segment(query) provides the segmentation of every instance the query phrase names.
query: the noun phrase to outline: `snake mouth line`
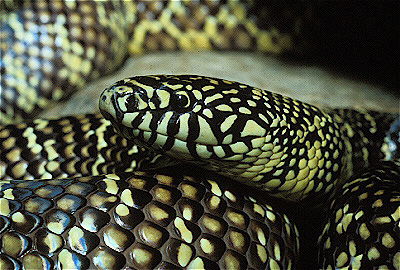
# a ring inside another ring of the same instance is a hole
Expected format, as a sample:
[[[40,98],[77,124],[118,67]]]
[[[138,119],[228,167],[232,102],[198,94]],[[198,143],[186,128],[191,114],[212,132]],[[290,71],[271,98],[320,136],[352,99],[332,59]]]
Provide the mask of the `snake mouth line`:
[[[165,154],[172,157],[177,158],[179,157],[180,160],[193,161],[197,160],[202,157],[197,153],[196,149],[199,145],[205,147],[207,146],[199,143],[191,143],[169,135],[156,132],[152,131],[148,131],[141,129],[131,129],[124,126],[122,129],[124,133],[130,133],[135,142],[142,145],[147,148],[159,154]]]

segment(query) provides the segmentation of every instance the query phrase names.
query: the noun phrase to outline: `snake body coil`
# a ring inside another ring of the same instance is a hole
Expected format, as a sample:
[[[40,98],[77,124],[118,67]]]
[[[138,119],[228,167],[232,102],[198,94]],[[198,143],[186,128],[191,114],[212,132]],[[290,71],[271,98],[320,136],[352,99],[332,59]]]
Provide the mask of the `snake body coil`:
[[[400,269],[400,263],[400,159],[393,162],[383,162],[376,167],[367,170],[344,185],[338,192],[330,207],[328,217],[322,233],[319,239],[320,261],[319,265],[325,269],[331,269],[350,266],[356,269],[380,268],[393,269]]]
[[[150,166],[159,159],[169,165],[170,159],[160,159],[159,154],[166,154],[176,159],[209,169],[265,190],[270,194],[294,201],[321,203],[321,198],[335,197],[334,190],[352,172],[373,163],[373,159],[397,154],[386,151],[392,135],[379,135],[383,128],[390,130],[390,124],[394,119],[392,115],[344,110],[322,110],[295,100],[235,82],[193,75],[172,76],[160,75],[129,78],[118,82],[104,91],[100,99],[100,110],[110,122],[100,119],[98,115],[88,115],[51,121],[37,120],[29,124],[9,125],[1,128],[4,177],[23,176],[30,179],[38,173],[46,177],[112,172],[143,166]],[[157,173],[174,183],[180,179],[198,179],[201,186],[188,190],[177,184],[166,184],[156,176],[149,187],[133,173],[60,180],[27,181],[2,180],[3,229],[1,233],[2,252],[1,261],[3,265],[26,266],[41,266],[118,268],[122,265],[136,267],[226,267],[230,261],[232,268],[289,268],[297,263],[298,241],[293,223],[261,201],[276,203],[264,193],[252,199],[240,185],[234,187],[219,176],[208,179],[201,176],[199,172],[180,173],[181,169]],[[320,239],[321,245],[321,265],[382,265],[397,267],[399,241],[395,230],[399,221],[398,184],[393,182],[397,177],[398,163],[377,171],[388,177],[387,184],[395,189],[389,192],[380,181],[375,183],[369,175],[365,180],[353,180],[362,186],[351,188],[349,200],[354,200],[353,190],[377,198],[375,217],[352,209],[337,200],[333,205],[334,221],[330,218]],[[209,219],[198,226],[193,225],[212,209],[219,209],[219,205],[229,212],[220,212],[217,224]],[[250,204],[254,212],[261,213],[267,230],[252,227],[252,220],[258,220],[242,206]],[[130,209],[143,218],[141,223],[132,227],[119,220],[124,216],[129,219],[130,214],[122,209]],[[343,237],[356,240],[350,251],[330,248]],[[236,208],[221,200],[225,198],[236,203],[238,197],[248,198]],[[169,214],[174,216],[162,226],[153,218]],[[32,145],[29,150],[18,147],[17,136]],[[153,201],[165,204],[160,211],[153,212],[149,208]],[[338,234],[328,233],[342,215],[343,219],[335,228],[341,228]],[[213,194],[205,197],[190,197],[199,190]],[[384,188],[372,195],[368,193],[371,186]],[[236,225],[241,234],[226,236]],[[178,202],[181,197],[190,202],[188,209]],[[35,158],[37,167],[21,160]],[[288,176],[294,173],[293,184],[287,184]],[[84,139],[81,145],[74,141],[74,136]],[[318,172],[312,173],[310,166],[317,164]],[[65,217],[66,221],[54,216],[54,211]],[[371,239],[378,239],[380,245],[370,244]],[[111,129],[112,124],[120,135],[115,134]],[[345,120],[350,115],[358,121]],[[363,118],[363,128],[356,128]],[[364,223],[371,218],[378,222]],[[237,191],[225,190],[225,185]],[[75,265],[66,264],[71,258]],[[384,194],[384,200],[378,198],[379,194]],[[110,221],[103,224],[102,217]],[[281,222],[274,223],[279,215]],[[247,179],[258,175],[262,178]],[[274,236],[266,235],[274,230]],[[132,232],[135,240],[130,242]]]
[[[178,174],[157,174],[136,172],[129,174],[116,174],[93,177],[35,181],[18,181],[2,182],[1,200],[0,231],[2,248],[0,258],[1,269],[48,269],[52,268],[67,269],[120,269],[125,267],[144,269],[172,269],[188,267],[190,269],[204,268],[208,269],[279,268],[284,269],[291,268],[295,265],[298,252],[298,241],[296,228],[285,215],[281,215],[265,203],[257,201],[237,188],[213,177],[214,180]]]
[[[301,220],[282,214],[288,210],[270,195],[294,202],[301,211],[310,211],[310,204],[325,206],[331,202],[319,242],[319,267],[330,269],[342,267],[400,269],[400,213],[399,160],[379,162],[382,158],[391,159],[399,157],[399,121],[389,114],[366,111],[323,109],[240,83],[194,75],[129,77],[103,91],[100,101],[101,112],[109,121],[96,114],[66,117],[55,120],[41,120],[0,126],[0,269],[69,269],[73,268],[126,269],[136,268],[277,269],[295,268],[310,252],[298,245],[312,228],[301,228]],[[38,111],[80,89],[85,83],[117,69],[128,55],[157,50],[239,49],[278,53],[300,50],[304,44],[302,29],[311,12],[307,4],[285,6],[261,1],[15,1],[1,1],[1,71],[0,122],[10,123],[34,116]],[[183,161],[190,165],[156,169]],[[204,169],[215,171],[221,175],[208,172],[204,176]],[[243,186],[232,179],[256,188]],[[300,239],[296,226],[300,224]],[[153,171],[137,171],[148,168]]]
[[[88,114],[72,117],[65,117],[54,120],[48,120],[38,119],[31,122],[14,125],[0,126],[0,179],[44,179],[94,175],[132,170],[139,167],[144,168],[147,163],[154,167],[154,159],[157,159],[157,163],[163,164],[162,159],[168,162],[165,158],[158,158],[133,143],[116,134],[110,123],[99,114]]]
[[[300,4],[282,6],[278,3],[265,3],[258,1],[157,1],[50,1],[8,1],[2,1],[0,33],[2,56],[0,62],[1,73],[0,114],[0,122],[9,123],[32,117],[40,110],[82,88],[86,82],[112,72],[119,68],[129,54],[133,55],[149,51],[178,50],[254,50],[278,54],[289,51],[300,50],[304,41],[299,36],[309,8]]]

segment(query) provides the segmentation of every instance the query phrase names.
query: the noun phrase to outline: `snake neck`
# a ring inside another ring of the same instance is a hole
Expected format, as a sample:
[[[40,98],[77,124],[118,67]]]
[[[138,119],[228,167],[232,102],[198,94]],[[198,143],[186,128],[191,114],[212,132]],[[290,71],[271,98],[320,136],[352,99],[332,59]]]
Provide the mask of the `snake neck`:
[[[331,109],[330,113],[339,126],[345,146],[345,150],[343,167],[342,178],[346,179],[350,176],[361,171],[366,168],[375,165],[382,159],[389,160],[399,155],[399,135],[400,125],[398,125],[399,119],[396,120],[396,115],[392,114],[366,110],[340,109]]]

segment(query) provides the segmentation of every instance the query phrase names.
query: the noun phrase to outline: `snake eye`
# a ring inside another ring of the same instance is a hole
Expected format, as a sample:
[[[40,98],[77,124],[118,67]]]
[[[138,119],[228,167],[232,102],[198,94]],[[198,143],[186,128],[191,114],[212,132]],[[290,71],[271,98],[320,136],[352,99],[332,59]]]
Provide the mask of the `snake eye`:
[[[135,112],[133,111],[137,110],[137,100],[134,95],[128,95],[125,99],[125,103],[126,111],[129,112]]]
[[[176,110],[180,110],[189,108],[190,104],[190,101],[187,93],[182,91],[181,92],[177,92],[171,95],[171,107]]]

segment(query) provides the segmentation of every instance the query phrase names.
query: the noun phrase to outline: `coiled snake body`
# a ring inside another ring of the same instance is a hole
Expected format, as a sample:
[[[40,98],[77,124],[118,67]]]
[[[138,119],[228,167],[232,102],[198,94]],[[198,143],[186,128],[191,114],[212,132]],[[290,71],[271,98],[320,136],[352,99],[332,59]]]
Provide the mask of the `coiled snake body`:
[[[1,269],[26,268],[95,268],[110,269],[153,268],[164,269],[185,268],[228,269],[295,268],[299,259],[299,241],[297,229],[290,217],[283,214],[273,196],[296,202],[305,209],[332,201],[326,224],[320,237],[320,267],[382,267],[400,269],[400,246],[399,227],[400,213],[399,160],[379,162],[379,159],[398,158],[397,133],[398,126],[394,115],[365,111],[321,109],[301,102],[240,83],[193,75],[170,76],[161,75],[129,78],[116,83],[104,91],[100,98],[100,110],[107,120],[98,115],[71,116],[55,120],[42,120],[0,127],[1,166],[0,261]],[[76,78],[68,84],[72,90],[88,79],[113,68],[103,66],[100,53],[87,64],[84,56],[80,71],[67,61],[68,56],[79,55],[79,44],[90,44],[89,40],[74,42],[72,37],[69,49],[63,48],[60,62],[53,83],[42,81],[39,88],[35,76],[27,78],[11,67],[31,63],[15,60],[14,65],[5,65],[8,54],[18,53],[21,44],[16,41],[2,44],[10,47],[2,61],[2,87],[6,87],[2,93],[2,113],[18,119],[23,107],[30,113],[45,104],[47,84],[54,85],[53,99],[63,96],[56,82],[66,83],[66,73]],[[118,5],[124,11],[141,6],[126,2],[60,4],[50,4],[55,13],[72,12],[71,19],[83,12],[84,16],[95,10],[97,19],[112,29],[115,24],[126,24],[118,14]],[[33,18],[32,10],[47,10],[49,6],[29,1],[22,13],[11,13],[3,33],[13,36],[20,17]],[[190,165],[141,172],[136,169],[175,164],[177,160],[219,173],[199,171]],[[127,39],[114,28],[111,39],[111,48],[117,48]],[[239,28],[256,31],[240,14]],[[249,5],[232,1],[228,6],[249,11]],[[20,91],[18,80],[30,84],[23,87],[41,90],[30,92]],[[116,67],[125,58],[124,53],[114,57]],[[37,20],[62,20],[63,16],[43,17]],[[62,179],[25,181],[33,178],[66,178]],[[57,43],[56,29],[49,36]],[[101,32],[97,23],[93,23],[96,34]],[[213,45],[225,44],[211,38]],[[255,187],[254,190],[230,179]],[[80,31],[71,29],[71,35],[75,36]],[[265,34],[261,28],[256,40]],[[130,48],[143,48],[138,43]],[[364,170],[361,175],[348,178]]]
[[[86,82],[115,71],[123,62],[129,53],[133,55],[149,51],[172,50],[254,50],[278,54],[289,51],[301,50],[303,41],[299,36],[309,8],[295,3],[287,7],[274,3],[267,4],[256,1],[207,1],[203,3],[187,1],[29,1],[8,0],[1,2],[1,42],[2,58],[0,63],[2,88],[0,110],[1,122],[8,123],[29,117],[82,87]],[[16,10],[8,13],[7,9]]]
[[[309,105],[239,83],[193,75],[175,76],[162,76],[132,77],[118,82],[104,91],[100,99],[100,109],[125,139],[114,133],[109,123],[93,115],[65,118],[53,121],[36,120],[33,124],[10,125],[1,128],[2,146],[14,146],[3,152],[10,165],[5,171],[18,177],[45,177],[106,172],[130,169],[137,165],[132,161],[143,159],[143,166],[157,160],[157,154],[163,154],[213,170],[286,199],[313,202],[330,197],[335,184],[357,167],[345,165],[360,157],[356,153],[366,153],[368,147],[388,148],[383,136],[376,136],[380,142],[353,141],[362,130],[354,130],[342,116],[351,115],[349,111],[326,112]],[[181,178],[178,168],[175,172],[122,174],[49,181],[12,181],[2,183],[3,203],[2,260],[5,265],[76,267],[118,268],[125,266],[145,268],[182,267],[260,268],[291,267],[296,263],[298,246],[296,230],[286,217],[261,201],[274,201],[267,197],[254,197],[214,176],[204,181],[197,172]],[[355,263],[362,266],[377,263],[397,267],[399,207],[398,202],[398,165],[391,163],[345,185],[350,201],[358,197],[361,201],[355,209],[346,204],[332,205],[336,210],[334,219],[325,226],[321,254],[335,254],[337,261],[326,261],[327,265]],[[364,126],[373,134],[383,127],[389,128],[394,116],[376,114],[374,118],[368,112],[360,113],[365,119],[382,119]],[[29,151],[16,148],[16,137],[25,138],[32,147]],[[349,250],[347,245],[330,246],[342,237],[350,237],[353,248]],[[326,147],[319,160],[313,161],[320,151],[315,146]],[[24,166],[23,158],[34,159],[34,165]],[[336,233],[327,234],[337,221]],[[318,172],[312,173],[312,164],[317,164]],[[150,155],[144,150],[150,148],[156,153]],[[82,137],[81,146],[73,137]],[[370,207],[376,209],[365,218]],[[374,162],[370,154],[365,162]],[[364,192],[356,197],[350,193]],[[368,189],[375,190],[373,195],[369,195]],[[289,140],[284,134],[295,136]],[[283,110],[292,106],[293,111]],[[296,110],[302,117],[296,118]],[[287,177],[295,172],[293,179]],[[358,258],[352,262],[350,256]],[[279,164],[286,161],[291,165]],[[146,148],[137,147],[134,142]],[[367,200],[371,196],[379,198]]]

